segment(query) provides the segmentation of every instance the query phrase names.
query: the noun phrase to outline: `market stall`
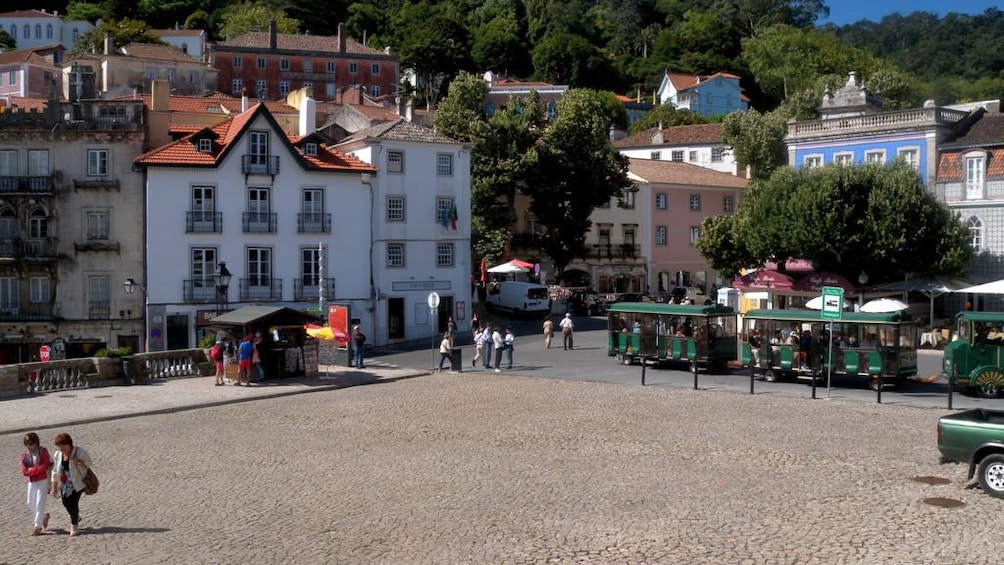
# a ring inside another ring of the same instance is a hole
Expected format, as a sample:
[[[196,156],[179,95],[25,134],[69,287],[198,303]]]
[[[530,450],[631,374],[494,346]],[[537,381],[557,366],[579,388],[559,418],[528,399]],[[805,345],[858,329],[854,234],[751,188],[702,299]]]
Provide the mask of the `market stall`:
[[[317,341],[308,338],[303,324],[320,322],[320,318],[311,313],[286,307],[253,305],[243,307],[214,318],[211,326],[231,339],[235,346],[245,336],[251,336],[254,341],[265,380],[295,376],[318,376]]]

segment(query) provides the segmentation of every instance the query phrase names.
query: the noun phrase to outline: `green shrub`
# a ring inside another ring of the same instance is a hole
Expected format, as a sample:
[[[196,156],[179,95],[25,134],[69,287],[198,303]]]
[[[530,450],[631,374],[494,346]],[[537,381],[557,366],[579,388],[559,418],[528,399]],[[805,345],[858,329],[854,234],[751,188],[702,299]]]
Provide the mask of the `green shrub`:
[[[119,347],[121,348],[113,349],[103,348],[95,353],[93,357],[100,358],[113,358],[131,355],[134,351],[128,347]]]
[[[198,347],[204,349],[209,349],[214,345],[216,341],[216,337],[215,333],[208,333],[202,337],[198,344]]]

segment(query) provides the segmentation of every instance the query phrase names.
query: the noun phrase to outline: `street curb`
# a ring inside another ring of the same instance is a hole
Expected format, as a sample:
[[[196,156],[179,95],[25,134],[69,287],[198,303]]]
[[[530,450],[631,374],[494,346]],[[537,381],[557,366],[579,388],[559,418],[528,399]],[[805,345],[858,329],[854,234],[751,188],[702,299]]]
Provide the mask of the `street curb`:
[[[163,408],[136,411],[126,413],[84,418],[22,428],[0,429],[0,436],[28,433],[32,431],[43,430],[112,421],[140,416],[168,414],[252,401],[277,398],[381,383],[385,383],[431,375],[429,370],[416,370],[413,372],[394,376],[382,377],[376,376],[370,379],[351,378],[343,382],[326,385],[318,385],[288,390],[279,390],[249,397],[233,398],[222,400],[198,402]]]

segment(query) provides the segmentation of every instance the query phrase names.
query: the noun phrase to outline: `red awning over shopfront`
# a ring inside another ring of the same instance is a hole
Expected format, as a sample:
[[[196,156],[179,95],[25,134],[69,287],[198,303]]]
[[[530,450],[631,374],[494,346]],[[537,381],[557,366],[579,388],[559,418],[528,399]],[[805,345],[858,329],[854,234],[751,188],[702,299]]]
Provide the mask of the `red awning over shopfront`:
[[[827,272],[809,274],[803,277],[796,283],[792,286],[792,290],[812,292],[821,292],[823,287],[840,287],[847,293],[855,293],[856,289],[854,285],[844,277],[835,273]]]
[[[793,286],[794,282],[789,276],[772,270],[764,269],[745,275],[740,279],[733,282],[733,287],[740,290],[790,290]]]

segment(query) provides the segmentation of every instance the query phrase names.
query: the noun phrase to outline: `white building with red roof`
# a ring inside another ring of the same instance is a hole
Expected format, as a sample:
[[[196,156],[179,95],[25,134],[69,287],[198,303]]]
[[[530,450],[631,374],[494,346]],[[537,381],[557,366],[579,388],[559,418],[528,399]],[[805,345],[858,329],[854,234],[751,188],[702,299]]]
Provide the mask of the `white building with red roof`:
[[[722,115],[738,110],[747,111],[750,102],[740,85],[740,77],[729,73],[721,72],[706,76],[677,73],[666,71],[657,92],[658,101],[663,104],[671,104],[678,109],[685,109],[702,116]]]

